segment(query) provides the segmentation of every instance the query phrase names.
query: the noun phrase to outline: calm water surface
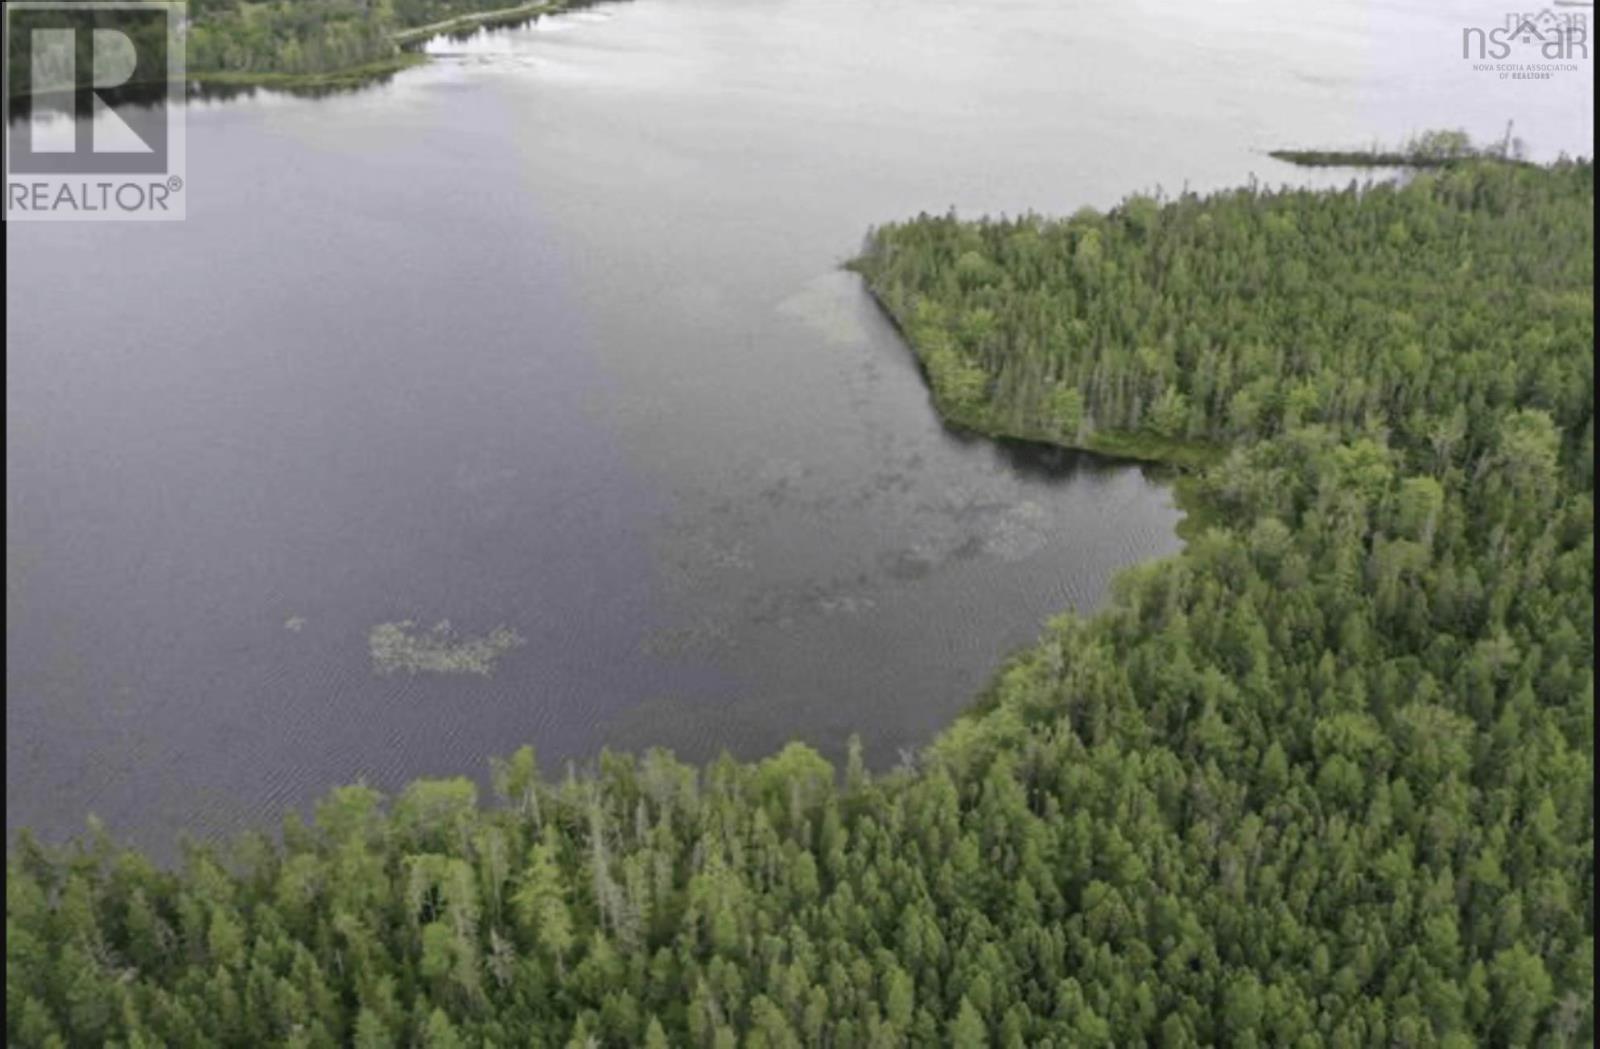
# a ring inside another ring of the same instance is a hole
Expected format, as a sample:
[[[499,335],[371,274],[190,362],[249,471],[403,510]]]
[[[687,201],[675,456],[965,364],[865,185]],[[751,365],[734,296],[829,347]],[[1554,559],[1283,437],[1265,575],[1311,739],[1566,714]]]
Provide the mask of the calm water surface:
[[[188,222],[171,224],[7,227],[7,821],[60,837],[94,811],[121,835],[161,850],[181,827],[206,836],[266,824],[337,783],[483,771],[485,759],[531,740],[549,768],[612,747],[670,746],[686,757],[758,756],[797,736],[835,754],[858,731],[878,764],[928,739],[1054,611],[1096,607],[1118,568],[1177,550],[1170,494],[1135,467],[966,441],[938,425],[911,359],[841,263],[874,222],[953,207],[965,214],[1107,206],[1131,190],[1350,178],[1349,171],[1304,175],[1262,155],[1276,145],[1392,141],[1421,128],[1458,125],[1494,137],[1512,116],[1537,155],[1590,151],[1591,81],[1507,87],[1472,75],[1454,55],[1463,21],[1499,14],[1430,4],[1141,3],[1116,8],[1050,0],[644,0],[432,47],[439,60],[375,89],[318,101],[259,95],[190,111]],[[496,653],[490,674],[378,672],[368,646],[374,626],[411,619],[420,631],[447,619],[456,645],[505,627],[523,642]]]

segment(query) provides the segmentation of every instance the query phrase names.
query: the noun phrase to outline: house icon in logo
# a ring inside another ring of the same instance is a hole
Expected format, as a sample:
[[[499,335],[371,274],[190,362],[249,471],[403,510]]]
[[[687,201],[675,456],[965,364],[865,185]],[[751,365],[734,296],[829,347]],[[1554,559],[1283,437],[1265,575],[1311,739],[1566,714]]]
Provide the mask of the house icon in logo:
[[[1547,10],[1534,14],[1510,14],[1503,25],[1489,29],[1469,27],[1463,29],[1462,59],[1502,61],[1510,57],[1514,49],[1520,47],[1537,49],[1541,57],[1550,61],[1565,61],[1589,57],[1587,27],[1582,15],[1565,15]]]
[[[1546,41],[1546,29],[1536,25],[1534,19],[1520,18],[1511,29],[1511,34],[1519,44],[1536,44],[1543,45]],[[1554,17],[1551,12],[1545,11],[1540,14]]]

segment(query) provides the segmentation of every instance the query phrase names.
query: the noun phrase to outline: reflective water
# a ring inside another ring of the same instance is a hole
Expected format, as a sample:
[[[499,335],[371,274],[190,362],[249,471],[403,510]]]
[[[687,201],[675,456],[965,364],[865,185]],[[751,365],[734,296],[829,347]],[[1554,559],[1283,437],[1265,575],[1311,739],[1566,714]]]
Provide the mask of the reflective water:
[[[1442,125],[1497,136],[1510,116],[1537,153],[1590,152],[1588,86],[1492,84],[1452,56],[1465,15],[1428,4],[1143,3],[1116,8],[1051,0],[644,0],[434,46],[438,60],[377,89],[311,101],[265,95],[198,107],[190,114],[187,223],[7,228],[7,822],[60,836],[95,811],[123,836],[162,848],[180,827],[205,835],[274,823],[282,810],[359,776],[387,788],[419,775],[482,772],[485,758],[533,741],[549,768],[609,746],[757,756],[796,736],[834,753],[857,731],[879,764],[929,738],[1054,611],[1095,607],[1117,568],[1176,550],[1169,493],[1134,467],[965,440],[937,424],[912,361],[852,277],[837,269],[872,223],[925,211],[1065,213],[1137,190],[1350,178],[1350,172],[1300,173],[1263,156],[1276,145],[1367,143]]]

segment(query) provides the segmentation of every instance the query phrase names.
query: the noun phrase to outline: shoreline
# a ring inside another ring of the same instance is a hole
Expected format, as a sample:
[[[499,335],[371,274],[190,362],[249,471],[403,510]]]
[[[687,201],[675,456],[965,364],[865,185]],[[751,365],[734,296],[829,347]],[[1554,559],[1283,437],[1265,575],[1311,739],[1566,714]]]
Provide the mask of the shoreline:
[[[602,0],[535,0],[505,7],[469,13],[415,27],[398,29],[388,35],[396,50],[392,55],[318,72],[289,72],[269,70],[187,69],[184,76],[185,90],[219,88],[278,90],[287,93],[351,90],[383,82],[399,72],[426,64],[434,58],[417,46],[435,37],[467,30],[512,28],[546,17],[594,6]],[[157,91],[169,82],[138,80],[121,85],[124,90]],[[32,93],[24,88],[10,94],[11,100],[26,100]]]
[[[481,12],[468,13],[422,26],[397,31],[390,36],[393,41],[402,47],[461,29],[492,27],[505,24],[512,24],[540,16],[561,13],[574,6],[562,0],[537,0],[533,2]]]
[[[844,268],[858,275],[867,294],[894,329],[916,365],[937,416],[946,426],[997,442],[1016,442],[1095,455],[1109,460],[1147,467],[1168,473],[1175,506],[1183,515],[1173,531],[1186,543],[1199,536],[1215,518],[1202,500],[1198,482],[1206,471],[1227,456],[1230,447],[1206,442],[1166,438],[1153,433],[1113,430],[1095,430],[1079,440],[1067,440],[1059,435],[953,411],[938,397],[921,350],[909,336],[898,316],[851,260]]]
[[[402,51],[390,59],[385,59],[318,73],[288,73],[261,71],[205,70],[186,72],[185,81],[190,86],[227,88],[232,87],[274,89],[288,92],[345,89],[352,89],[380,82],[402,71],[426,64],[432,57],[420,52]]]
[[[402,71],[428,64],[433,57],[415,47],[437,36],[470,29],[511,28],[539,18],[563,13],[590,5],[596,0],[536,0],[502,8],[465,14],[420,26],[395,31],[389,35],[397,50],[395,55],[350,66],[312,73],[230,70],[188,70],[185,75],[186,84],[207,87],[256,88],[288,92],[353,89],[381,82]]]

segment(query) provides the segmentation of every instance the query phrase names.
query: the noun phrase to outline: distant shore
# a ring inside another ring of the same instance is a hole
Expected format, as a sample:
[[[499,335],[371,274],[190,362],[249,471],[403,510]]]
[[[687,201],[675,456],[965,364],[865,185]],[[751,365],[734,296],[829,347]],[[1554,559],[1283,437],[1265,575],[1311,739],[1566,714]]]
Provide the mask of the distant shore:
[[[1466,131],[1460,129],[1431,131],[1416,136],[1397,146],[1381,146],[1375,143],[1365,148],[1279,149],[1268,151],[1270,157],[1303,167],[1359,167],[1436,168],[1477,161],[1491,161],[1526,165],[1523,155],[1524,144],[1513,136],[1513,125],[1508,124],[1504,137],[1493,144],[1477,146]]]
[[[1375,150],[1315,150],[1295,149],[1268,151],[1270,157],[1303,167],[1442,167],[1463,163],[1490,160],[1508,163],[1526,164],[1530,162],[1490,154],[1450,155],[1432,155],[1427,153]]]
[[[290,73],[267,71],[193,70],[186,75],[190,83],[205,86],[255,87],[291,91],[315,91],[354,88],[382,81],[403,70],[428,63],[430,56],[414,47],[436,36],[475,29],[516,26],[537,18],[559,13],[588,4],[569,0],[541,0],[487,11],[469,13],[415,27],[397,30],[389,35],[397,50],[393,56],[326,71],[311,73]]]

